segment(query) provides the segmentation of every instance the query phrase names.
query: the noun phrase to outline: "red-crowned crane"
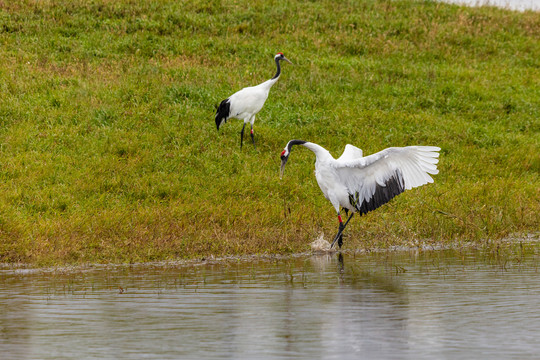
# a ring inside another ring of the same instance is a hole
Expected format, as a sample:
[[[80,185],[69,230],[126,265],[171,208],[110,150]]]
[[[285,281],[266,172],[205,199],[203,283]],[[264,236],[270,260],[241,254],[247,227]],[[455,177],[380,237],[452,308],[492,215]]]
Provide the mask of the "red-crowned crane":
[[[255,120],[255,116],[262,108],[268,96],[270,89],[279,79],[281,71],[280,61],[284,60],[292,64],[282,53],[277,53],[274,58],[277,68],[275,75],[270,79],[256,86],[243,88],[226,99],[221,102],[216,112],[215,120],[218,132],[221,125],[229,119],[234,118],[245,121],[241,131],[241,147],[242,147],[244,131],[246,123],[250,121],[251,127],[251,138],[255,147],[253,125]]]
[[[423,146],[391,147],[363,158],[362,150],[352,145],[346,145],[344,153],[336,160],[326,149],[314,143],[301,140],[290,140],[281,154],[281,165],[280,178],[282,176],[293,145],[301,145],[313,151],[316,155],[315,170],[316,179],[324,195],[333,205],[337,213],[339,224],[339,229],[331,245],[332,248],[337,241],[340,249],[343,243],[342,236],[343,231],[355,212],[361,215],[376,209],[404,191],[429,183],[434,182],[430,174],[438,174],[437,165],[440,148],[433,146]],[[344,225],[340,213],[340,207],[347,213],[352,211]]]

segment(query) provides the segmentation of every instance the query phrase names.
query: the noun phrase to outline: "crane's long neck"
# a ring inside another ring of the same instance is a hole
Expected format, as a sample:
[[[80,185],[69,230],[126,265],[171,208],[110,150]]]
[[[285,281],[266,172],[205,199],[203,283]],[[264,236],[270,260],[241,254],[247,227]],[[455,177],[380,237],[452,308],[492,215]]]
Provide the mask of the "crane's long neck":
[[[324,160],[328,158],[332,158],[330,152],[321,146],[317,144],[310,142],[304,142],[306,143],[302,144],[303,146],[309,149],[313,152],[314,152],[318,160]]]
[[[275,60],[277,68],[276,74],[270,79],[272,80],[276,80],[276,82],[279,77],[281,72],[281,70],[280,63],[278,59],[276,58]]]
[[[328,158],[332,158],[332,157],[328,150],[317,144],[311,142],[307,142],[302,140],[291,140],[288,144],[287,148],[289,153],[293,145],[301,145],[309,149],[313,152],[315,153],[316,157],[320,160],[324,160]]]
[[[276,62],[277,70],[275,76],[270,79],[264,82],[257,86],[259,86],[265,89],[265,91],[269,92],[271,87],[278,81],[281,71],[279,60],[276,59],[275,62]]]

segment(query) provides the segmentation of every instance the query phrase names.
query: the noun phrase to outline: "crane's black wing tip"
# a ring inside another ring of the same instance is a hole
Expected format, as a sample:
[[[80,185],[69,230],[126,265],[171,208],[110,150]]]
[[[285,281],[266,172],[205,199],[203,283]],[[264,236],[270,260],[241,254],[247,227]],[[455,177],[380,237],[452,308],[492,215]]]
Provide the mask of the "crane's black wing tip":
[[[360,215],[362,215],[374,210],[387,203],[396,196],[404,192],[405,190],[404,181],[401,173],[398,169],[392,176],[385,181],[385,185],[383,186],[376,184],[375,191],[370,199],[364,200],[359,204],[358,193],[349,195],[349,199],[358,211]]]

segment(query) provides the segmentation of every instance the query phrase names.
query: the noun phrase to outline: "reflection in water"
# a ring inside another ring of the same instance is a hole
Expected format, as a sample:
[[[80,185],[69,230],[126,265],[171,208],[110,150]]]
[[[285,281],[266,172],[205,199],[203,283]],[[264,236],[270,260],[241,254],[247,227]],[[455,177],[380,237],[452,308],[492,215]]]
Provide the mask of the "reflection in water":
[[[373,359],[492,358],[533,358],[540,352],[538,300],[540,285],[536,260],[504,268],[480,254],[434,253],[379,254],[356,256],[337,254],[251,262],[241,261],[195,266],[140,266],[88,270],[66,273],[26,273],[22,271],[0,271],[0,353],[9,359],[104,358],[128,359],[143,357],[161,359],[171,358],[328,359],[367,358]]]

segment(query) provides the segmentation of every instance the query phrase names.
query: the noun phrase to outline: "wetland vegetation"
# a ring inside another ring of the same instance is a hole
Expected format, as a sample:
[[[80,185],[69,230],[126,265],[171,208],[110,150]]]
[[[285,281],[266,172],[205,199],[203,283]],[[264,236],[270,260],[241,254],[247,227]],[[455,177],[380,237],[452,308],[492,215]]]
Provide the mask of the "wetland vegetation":
[[[470,8],[428,1],[236,1],[27,0],[0,2],[0,262],[42,265],[137,262],[230,255],[304,252],[320,233],[333,234],[336,226],[334,210],[320,192],[313,175],[313,153],[296,150],[286,178],[279,180],[279,154],[287,141],[294,138],[317,142],[338,157],[348,142],[370,154],[389,146],[434,145],[442,147],[436,183],[401,194],[379,210],[350,222],[344,241],[344,249],[376,248],[423,243],[483,242],[536,231],[540,226],[540,13],[488,8]],[[245,86],[257,84],[274,75],[273,55],[280,50],[296,65],[286,67],[255,124],[257,147],[237,145],[241,122],[232,120],[216,133],[213,113],[221,100]]]

